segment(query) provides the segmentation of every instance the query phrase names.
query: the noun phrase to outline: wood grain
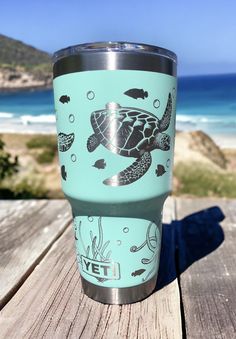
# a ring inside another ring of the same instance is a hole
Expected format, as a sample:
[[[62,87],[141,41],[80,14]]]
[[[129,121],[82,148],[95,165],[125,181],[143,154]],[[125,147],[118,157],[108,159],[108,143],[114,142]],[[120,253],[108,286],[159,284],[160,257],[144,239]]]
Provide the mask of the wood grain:
[[[6,303],[31,272],[48,250],[51,245],[62,233],[71,221],[71,213],[68,203],[64,200],[56,200],[52,201],[40,200],[28,200],[24,201],[0,201],[0,208],[1,212],[0,219],[0,308]]]
[[[158,291],[154,293],[144,301],[129,305],[104,305],[88,298],[82,292],[80,279],[75,258],[73,227],[69,227],[60,238],[56,241],[47,254],[35,269],[18,291],[1,312],[0,321],[1,334],[2,338],[59,338],[84,338],[88,339],[111,338],[154,338],[182,339],[181,327],[180,304],[178,285],[176,279]],[[174,199],[168,199],[165,209],[164,222],[170,222],[174,216]]]
[[[200,199],[196,200],[184,199],[180,198],[177,202],[177,213],[178,219],[197,211],[205,209],[212,206],[216,206],[220,207],[226,217],[221,224],[225,238],[223,242],[219,241],[222,231],[219,225],[213,223],[211,219],[205,221],[205,225],[197,224],[194,230],[190,222],[188,229],[183,231],[182,240],[186,241],[185,246],[180,246],[180,266],[184,271],[181,275],[180,282],[187,338],[205,338],[209,339],[228,338],[236,338],[236,249],[235,245],[236,237],[236,201],[219,199],[220,200]],[[204,219],[206,212],[199,217]],[[191,258],[200,258],[194,262]],[[184,239],[187,233],[189,239]]]
[[[6,216],[10,217],[8,216],[14,212],[14,211],[18,211],[25,208],[23,207],[26,206],[29,204],[29,201],[25,200],[14,200],[13,202],[10,200],[0,200],[0,221],[3,220]]]

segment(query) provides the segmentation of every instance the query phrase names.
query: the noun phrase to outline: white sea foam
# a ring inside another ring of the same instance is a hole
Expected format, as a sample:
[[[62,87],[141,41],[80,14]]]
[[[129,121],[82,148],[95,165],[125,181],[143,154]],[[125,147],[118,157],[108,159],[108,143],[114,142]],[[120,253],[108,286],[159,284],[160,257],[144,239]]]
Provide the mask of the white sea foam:
[[[187,122],[191,121],[191,117],[186,115],[178,114],[176,117],[176,121],[181,122]]]
[[[177,114],[176,118],[176,122],[182,124],[191,124],[195,125],[200,124],[198,125],[211,124],[218,124],[222,125],[231,124],[235,125],[236,123],[236,118],[232,116],[225,116],[225,119],[220,119],[218,116],[214,115],[205,116],[201,115],[194,115],[194,116],[182,114]]]
[[[23,115],[20,117],[21,121],[24,125],[33,124],[39,124],[37,123],[44,124],[55,124],[56,120],[55,115],[51,114],[52,115],[40,115],[36,116],[30,115]]]
[[[3,118],[8,118],[6,119],[11,118],[14,116],[14,113],[6,112],[0,112],[0,119]]]

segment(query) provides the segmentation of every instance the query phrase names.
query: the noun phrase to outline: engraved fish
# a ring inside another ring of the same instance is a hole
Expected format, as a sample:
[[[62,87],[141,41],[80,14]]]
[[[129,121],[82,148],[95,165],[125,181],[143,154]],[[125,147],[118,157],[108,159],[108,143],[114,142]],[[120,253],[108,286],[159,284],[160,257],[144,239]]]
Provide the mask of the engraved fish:
[[[142,274],[147,270],[145,269],[141,269],[137,270],[131,273],[132,276],[134,277],[138,275],[138,276]]]
[[[164,166],[159,164],[158,166],[157,164],[156,174],[157,176],[161,176],[165,173],[166,173],[165,167]]]
[[[123,93],[126,95],[131,97],[135,99],[141,98],[144,99],[148,97],[148,92],[143,90],[144,89],[132,88],[134,89],[130,89]]]
[[[59,100],[60,102],[64,104],[65,103],[71,102],[70,101],[70,97],[66,95],[62,95]]]
[[[93,167],[95,167],[99,169],[104,169],[106,166],[105,160],[104,159],[100,159],[98,160],[94,163]]]
[[[67,175],[67,173],[64,165],[62,166],[61,167],[61,174],[62,178],[66,181]]]
[[[73,142],[74,142],[74,137],[75,137],[74,133],[68,134],[68,135],[64,133],[60,132],[58,135],[58,145],[59,151],[64,152],[66,152],[71,147]]]

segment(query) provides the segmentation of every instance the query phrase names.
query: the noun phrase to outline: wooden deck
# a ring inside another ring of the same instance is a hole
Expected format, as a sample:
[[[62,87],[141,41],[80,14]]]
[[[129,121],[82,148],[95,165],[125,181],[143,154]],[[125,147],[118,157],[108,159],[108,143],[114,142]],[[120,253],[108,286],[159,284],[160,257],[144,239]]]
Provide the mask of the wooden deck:
[[[37,338],[86,338],[105,338],[109,339],[122,338],[168,338],[172,339],[185,338],[207,339],[224,338],[236,338],[236,200],[184,199],[168,198],[164,211],[163,242],[160,268],[157,287],[153,294],[143,301],[130,305],[103,305],[88,298],[82,293],[80,277],[77,269],[71,220],[71,213],[68,203],[63,200],[0,201],[0,338]],[[209,210],[204,209],[217,206]]]

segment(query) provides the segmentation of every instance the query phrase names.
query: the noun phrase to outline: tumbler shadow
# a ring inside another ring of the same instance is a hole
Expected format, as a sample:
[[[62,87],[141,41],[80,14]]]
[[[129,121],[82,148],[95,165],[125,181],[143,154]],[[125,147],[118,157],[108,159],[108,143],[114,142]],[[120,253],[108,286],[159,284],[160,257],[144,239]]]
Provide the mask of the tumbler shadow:
[[[192,264],[201,258],[214,251],[224,240],[224,233],[219,223],[226,218],[219,207],[215,206],[210,208],[209,208],[190,215],[179,221],[174,221],[170,224],[163,224],[162,241],[162,246],[160,258],[160,263],[158,277],[155,291],[159,290],[170,283],[176,278]]]

